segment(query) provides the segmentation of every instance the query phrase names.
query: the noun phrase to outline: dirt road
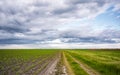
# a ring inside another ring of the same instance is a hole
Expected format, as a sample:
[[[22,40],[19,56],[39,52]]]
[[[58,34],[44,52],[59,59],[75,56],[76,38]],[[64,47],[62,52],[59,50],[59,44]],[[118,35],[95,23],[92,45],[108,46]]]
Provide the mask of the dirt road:
[[[73,57],[69,54],[70,57],[77,63],[78,63],[83,70],[90,75],[101,75],[99,73],[87,65],[79,61]]]
[[[57,64],[60,58],[58,57],[56,57],[50,61],[49,64],[37,75],[55,75],[56,67]]]

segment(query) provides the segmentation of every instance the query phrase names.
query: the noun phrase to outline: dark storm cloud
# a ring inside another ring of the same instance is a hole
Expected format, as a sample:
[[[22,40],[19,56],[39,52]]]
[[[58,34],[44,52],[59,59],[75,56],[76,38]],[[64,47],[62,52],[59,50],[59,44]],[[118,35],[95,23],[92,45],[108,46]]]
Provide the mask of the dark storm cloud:
[[[69,43],[93,43],[98,44],[111,43],[116,43],[116,41],[109,39],[102,38],[102,39],[94,37],[83,37],[79,38],[69,38],[71,39],[67,38],[70,39],[66,42]]]
[[[5,32],[11,33],[22,32],[29,31],[27,29],[21,28],[17,27],[19,28],[10,27],[4,26],[0,26],[0,30],[7,31]]]
[[[33,40],[23,39],[19,39],[15,38],[17,39],[14,38],[12,39],[0,39],[0,44],[26,44],[33,43],[34,45],[35,41]]]
[[[74,5],[79,4],[90,3],[94,2],[100,5],[100,6],[106,3],[107,2],[111,2],[111,0],[70,0],[66,2],[69,4],[69,3]]]
[[[64,42],[69,43],[94,43],[99,44],[110,43],[108,44],[113,43],[120,43],[120,41],[113,40],[115,39],[120,39],[119,33],[120,35],[119,31],[120,33],[120,31],[112,30],[105,30],[99,34],[95,36],[92,35],[92,34],[88,36],[81,35],[80,32],[77,31],[75,32],[68,31],[63,33],[65,34],[61,34],[62,37],[61,37]],[[68,41],[64,41],[64,39],[66,40]]]
[[[25,25],[24,27],[24,22],[21,22],[16,19],[12,19],[14,20],[9,20],[4,23],[0,25],[0,30],[6,31],[6,32],[10,33],[23,32],[23,33],[29,31],[29,30]]]
[[[75,12],[73,11],[77,8],[73,7],[65,7],[67,8],[63,8],[55,9],[52,13],[52,14],[57,15],[61,15],[66,13]]]
[[[52,15],[60,17],[68,18],[72,17],[77,18],[82,18],[94,16],[98,13],[96,12],[100,12],[101,9],[101,11],[105,9],[104,8],[105,6],[107,10],[106,4],[107,6],[107,4],[111,4],[111,1],[109,0],[67,0],[69,1],[65,1],[65,5],[67,5],[65,7],[61,7],[53,10],[51,13]]]

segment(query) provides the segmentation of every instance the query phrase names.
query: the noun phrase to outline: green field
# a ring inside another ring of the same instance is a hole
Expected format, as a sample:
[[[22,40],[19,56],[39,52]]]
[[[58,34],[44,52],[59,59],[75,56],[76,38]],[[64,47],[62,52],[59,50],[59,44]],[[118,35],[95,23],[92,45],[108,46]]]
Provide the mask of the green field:
[[[75,69],[79,66],[77,66],[78,63],[77,63],[70,58],[73,58],[77,60],[77,61],[84,65],[85,65],[86,68],[94,70],[93,71],[93,73],[97,75],[97,74],[104,75],[120,75],[120,51],[108,50],[97,50],[99,51],[95,50],[75,50],[71,51],[67,50],[66,52],[65,50],[66,57],[67,57],[69,62],[71,66],[71,68],[73,68],[75,74],[78,75],[82,75],[80,74],[84,72],[84,71],[79,69]],[[86,74],[81,74],[84,75],[88,75]],[[73,61],[73,63],[70,62]],[[76,65],[76,68],[75,66]],[[72,67],[73,66],[75,67]]]
[[[49,64],[49,62],[53,60],[54,58],[55,60],[55,58],[58,53],[58,51],[54,50],[0,50],[0,75],[19,75],[26,74],[24,75],[29,74],[27,75],[31,74],[35,75],[33,74],[37,74],[43,69],[44,69],[45,66]]]
[[[38,50],[34,49],[28,50],[19,50],[15,49],[17,50],[0,50],[0,75],[120,75],[120,50],[44,50]]]

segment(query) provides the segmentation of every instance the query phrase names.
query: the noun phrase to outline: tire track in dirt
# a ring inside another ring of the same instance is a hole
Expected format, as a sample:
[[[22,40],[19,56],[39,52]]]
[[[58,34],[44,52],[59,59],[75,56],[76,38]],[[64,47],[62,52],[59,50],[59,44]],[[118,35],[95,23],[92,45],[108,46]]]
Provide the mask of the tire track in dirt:
[[[79,61],[69,54],[68,55],[77,63],[78,63],[83,70],[90,75],[100,75],[100,74],[89,66]]]
[[[57,55],[56,57],[52,59],[49,63],[38,75],[55,75],[57,63],[58,63],[60,59],[60,55]]]
[[[68,62],[64,52],[63,53],[63,58],[65,65],[65,66],[67,70],[67,75],[75,75],[73,71],[70,66],[69,62]]]
[[[62,50],[60,53],[60,58],[56,66],[56,70],[55,75],[68,75],[67,72],[67,68],[66,68],[63,58],[64,60]]]

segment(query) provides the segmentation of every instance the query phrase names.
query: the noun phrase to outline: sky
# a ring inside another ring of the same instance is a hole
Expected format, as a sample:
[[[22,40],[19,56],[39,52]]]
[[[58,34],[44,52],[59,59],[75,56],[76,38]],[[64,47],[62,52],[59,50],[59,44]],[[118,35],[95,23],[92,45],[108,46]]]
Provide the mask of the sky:
[[[120,48],[120,0],[0,0],[0,48],[51,48],[85,48],[83,49],[90,48]]]

